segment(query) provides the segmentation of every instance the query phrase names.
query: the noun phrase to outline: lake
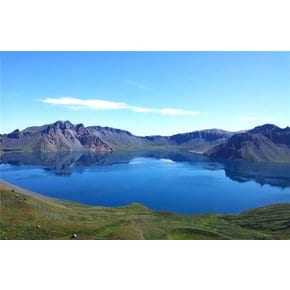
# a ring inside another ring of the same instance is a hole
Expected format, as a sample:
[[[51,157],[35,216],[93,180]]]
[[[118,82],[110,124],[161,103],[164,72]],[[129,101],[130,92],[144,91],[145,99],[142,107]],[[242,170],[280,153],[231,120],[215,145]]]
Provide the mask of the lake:
[[[74,201],[89,205],[112,206],[121,206],[133,203],[141,203],[152,209],[170,211],[187,214],[196,213],[236,213],[249,209],[275,203],[290,202],[290,164],[231,161],[213,161],[201,155],[186,152],[146,151],[129,151],[102,155],[98,154],[78,153],[9,153],[1,155],[1,179],[25,188],[51,197]]]

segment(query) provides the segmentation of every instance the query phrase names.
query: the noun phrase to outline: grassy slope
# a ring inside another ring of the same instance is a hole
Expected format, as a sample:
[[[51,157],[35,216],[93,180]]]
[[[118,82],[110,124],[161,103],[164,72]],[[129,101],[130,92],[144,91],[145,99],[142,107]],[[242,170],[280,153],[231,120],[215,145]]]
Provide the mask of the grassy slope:
[[[282,204],[270,206],[249,211],[236,215],[184,215],[150,210],[139,204],[134,204],[124,207],[111,208],[101,207],[92,207],[66,201],[52,200],[42,200],[36,197],[13,192],[4,185],[1,185],[0,239],[70,239],[72,233],[77,233],[79,239],[290,239],[290,204]]]

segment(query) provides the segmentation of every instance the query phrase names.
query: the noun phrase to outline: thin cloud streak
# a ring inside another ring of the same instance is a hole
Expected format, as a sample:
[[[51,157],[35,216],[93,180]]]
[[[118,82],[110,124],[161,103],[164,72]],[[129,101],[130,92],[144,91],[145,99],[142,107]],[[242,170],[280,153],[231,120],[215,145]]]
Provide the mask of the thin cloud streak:
[[[240,119],[244,121],[256,121],[259,119],[257,117],[253,116],[241,116]]]
[[[126,79],[126,80],[123,81],[128,85],[135,87],[139,89],[146,90],[150,90],[151,88],[139,82],[131,80]]]
[[[85,99],[87,100],[77,98],[69,97],[62,97],[60,98],[46,98],[39,101],[48,104],[63,106],[68,109],[77,110],[85,109],[96,110],[127,110],[139,113],[154,113],[163,115],[168,116],[196,116],[201,113],[193,111],[174,108],[150,108],[130,105],[126,103],[122,102],[118,102],[102,100],[98,99]]]

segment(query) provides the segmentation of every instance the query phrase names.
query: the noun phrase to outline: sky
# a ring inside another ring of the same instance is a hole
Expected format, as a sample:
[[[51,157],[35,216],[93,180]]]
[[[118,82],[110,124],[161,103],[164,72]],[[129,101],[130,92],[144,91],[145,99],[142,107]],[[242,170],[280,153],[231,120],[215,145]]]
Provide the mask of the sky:
[[[21,130],[27,127],[46,124],[61,120],[69,120],[73,123],[82,123],[86,126],[93,125],[106,126],[128,130],[137,135],[166,135],[203,129],[216,128],[234,131],[249,129],[265,123],[272,123],[282,127],[290,126],[290,52],[285,52],[0,52],[1,125],[0,123],[0,133],[8,133],[17,128]]]

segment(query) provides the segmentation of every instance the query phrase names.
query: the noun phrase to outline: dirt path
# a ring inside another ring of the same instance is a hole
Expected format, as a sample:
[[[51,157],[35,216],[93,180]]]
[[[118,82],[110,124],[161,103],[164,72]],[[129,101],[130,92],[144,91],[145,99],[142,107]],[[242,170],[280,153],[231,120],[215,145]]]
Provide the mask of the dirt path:
[[[139,228],[138,227],[139,231],[141,240],[145,240],[145,239],[143,235],[143,231]]]
[[[145,239],[143,235],[143,232],[139,226],[135,224],[134,223],[134,228],[135,228],[138,234],[140,239],[142,240],[146,240]]]

